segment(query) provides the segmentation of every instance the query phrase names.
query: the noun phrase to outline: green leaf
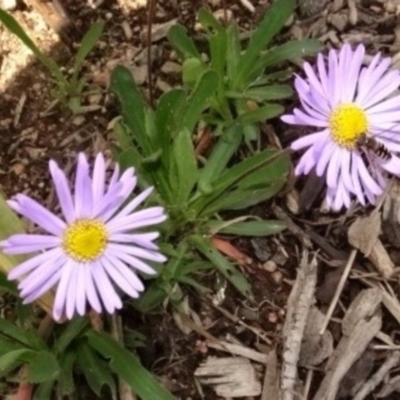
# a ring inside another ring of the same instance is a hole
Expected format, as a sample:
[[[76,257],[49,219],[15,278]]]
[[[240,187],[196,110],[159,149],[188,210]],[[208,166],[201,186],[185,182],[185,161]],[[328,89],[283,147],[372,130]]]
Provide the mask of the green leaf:
[[[237,74],[233,82],[233,88],[239,90],[244,89],[248,84],[248,78],[260,53],[277,33],[281,30],[286,22],[294,11],[296,6],[296,0],[276,0],[269,8],[259,26],[250,39],[247,50],[240,60]]]
[[[226,92],[226,96],[230,98],[243,99],[252,99],[261,102],[267,100],[276,100],[280,99],[289,98],[293,95],[293,89],[288,85],[281,85],[277,84],[275,85],[261,86],[259,87],[251,88],[241,93],[237,92],[232,92],[230,91]]]
[[[228,27],[226,31],[227,41],[226,61],[227,69],[227,75],[231,81],[236,74],[238,65],[240,60],[240,53],[241,51],[239,35],[239,31],[236,23],[231,23]]]
[[[92,50],[96,44],[100,37],[104,29],[104,22],[98,21],[91,26],[89,30],[85,35],[82,40],[74,60],[73,71],[73,82],[76,82],[78,74],[82,66],[84,61],[88,55]]]
[[[96,395],[100,397],[103,386],[109,387],[114,397],[116,397],[116,389],[115,382],[110,369],[105,361],[99,358],[98,354],[86,343],[82,343],[78,348],[78,354],[77,361],[91,389]]]
[[[146,156],[152,153],[151,143],[146,131],[145,112],[146,107],[141,93],[137,86],[130,70],[122,66],[117,66],[112,72],[110,80],[110,90],[117,95],[122,106],[124,120],[129,128],[135,139]]]
[[[213,148],[204,168],[201,170],[199,180],[199,187],[202,192],[207,193],[212,191],[212,182],[217,179],[239,147],[242,141],[242,129],[239,124],[235,124],[230,127],[220,137],[217,143]]]
[[[41,383],[35,390],[33,397],[33,400],[48,400],[52,398],[52,394],[53,388],[55,382],[53,381],[49,381],[47,382]]]
[[[171,187],[173,181],[177,181],[177,193],[174,195],[178,204],[187,201],[192,190],[197,181],[198,175],[197,163],[192,138],[190,132],[185,129],[180,131],[173,142],[172,152],[174,161],[176,165],[176,175],[170,177]]]
[[[90,346],[98,352],[105,358],[110,360],[109,364],[110,368],[124,380],[142,400],[176,400],[176,398],[158,383],[156,379],[142,366],[138,359],[134,356],[122,346],[106,334],[93,331],[89,331],[87,334]]]
[[[208,67],[206,67],[202,61],[196,58],[188,58],[183,62],[182,69],[182,80],[184,84],[190,87],[194,87],[198,80],[207,69],[208,71]]]
[[[288,68],[286,69],[267,74],[263,75],[250,84],[250,87],[254,87],[263,86],[270,84],[271,82],[278,81],[286,81],[292,77],[293,75],[293,71]]]
[[[60,371],[59,365],[56,359],[52,353],[48,351],[40,351],[29,356],[29,368],[27,378],[28,381],[32,383],[42,383],[48,381],[53,381],[58,375]]]
[[[2,356],[9,352],[22,349],[21,348],[21,345],[18,343],[10,341],[1,337],[0,338],[0,356]]]
[[[26,329],[21,328],[14,324],[8,321],[3,318],[0,318],[0,334],[6,338],[14,341],[25,347],[40,350],[47,348],[42,339],[34,333]]]
[[[257,122],[261,122],[278,116],[282,114],[284,110],[283,106],[276,104],[268,104],[253,110],[244,113],[239,116],[239,119],[242,124],[249,124]]]
[[[139,298],[132,301],[133,306],[138,310],[144,314],[148,314],[149,313],[161,305],[168,296],[165,290],[164,286],[157,281],[154,281]]]
[[[195,44],[193,40],[188,36],[185,28],[181,25],[177,24],[172,26],[167,33],[167,37],[171,45],[183,59],[191,57],[201,60],[201,56],[197,49]]]
[[[7,374],[11,371],[25,362],[27,356],[34,354],[33,350],[25,349],[17,349],[19,350],[14,350],[7,353],[0,357],[0,376],[3,376]]]
[[[186,97],[182,89],[173,89],[161,95],[155,113],[155,122],[157,133],[157,144],[162,150],[166,160],[169,160],[169,154],[170,146],[173,135],[175,135],[177,127],[182,116],[179,114],[178,110],[182,108],[185,103]],[[164,164],[168,167],[168,161]]]
[[[66,80],[57,64],[49,57],[48,57],[43,53],[39,49],[26,33],[19,23],[8,13],[0,8],[0,20],[8,30],[18,37],[32,52],[39,60],[41,63],[47,67],[60,84],[67,86],[68,82]]]
[[[211,215],[223,210],[238,210],[247,208],[269,199],[279,192],[283,186],[285,182],[279,182],[260,189],[238,190],[227,193],[227,195],[217,199],[213,202],[207,205],[206,214]]]
[[[207,225],[208,228],[215,233],[239,236],[262,237],[276,234],[287,228],[284,222],[277,220],[257,220],[255,221],[210,221]]]
[[[67,348],[73,340],[80,336],[83,332],[88,326],[88,322],[86,318],[80,317],[82,318],[76,318],[69,322],[62,333],[58,338],[54,346],[54,351],[58,354],[62,354],[66,352]]]
[[[190,95],[187,100],[187,105],[182,113],[182,120],[181,129],[185,128],[191,133],[198,122],[203,111],[209,106],[209,102],[219,85],[219,79],[218,74],[214,71],[208,70],[202,74],[196,86]]]
[[[206,29],[213,29],[217,31],[222,31],[224,28],[221,24],[215,17],[213,14],[204,8],[201,8],[198,13],[197,17],[201,25]]]
[[[204,236],[196,235],[192,235],[189,240],[199,252],[205,256],[216,268],[220,273],[226,277],[239,292],[243,295],[248,298],[252,298],[251,287],[244,276],[217,250],[213,246],[210,240]]]
[[[60,372],[57,378],[58,384],[58,392],[60,392],[61,396],[69,396],[75,392],[74,375],[73,377],[74,371],[74,365],[78,355],[75,349],[70,351],[66,351],[61,355],[59,363],[60,363]]]
[[[258,186],[267,185],[274,183],[284,182],[285,176],[289,172],[290,160],[285,152],[279,152],[269,149],[263,151],[252,156],[233,166],[218,177],[213,184],[213,189],[207,194],[196,200],[191,206],[192,209],[196,210],[199,215],[206,216],[211,215],[208,206],[221,196],[226,196],[228,190],[237,187],[244,189],[254,189]]]
[[[225,70],[227,49],[227,39],[226,30],[221,30],[216,33],[212,35],[210,35],[208,40],[210,48],[210,60],[211,68],[217,72],[222,78],[225,74]]]
[[[262,72],[265,68],[290,60],[298,59],[307,56],[315,54],[323,49],[323,45],[317,39],[307,39],[303,40],[298,40],[285,43],[262,54],[253,66],[252,72],[250,73],[252,77],[255,77]]]

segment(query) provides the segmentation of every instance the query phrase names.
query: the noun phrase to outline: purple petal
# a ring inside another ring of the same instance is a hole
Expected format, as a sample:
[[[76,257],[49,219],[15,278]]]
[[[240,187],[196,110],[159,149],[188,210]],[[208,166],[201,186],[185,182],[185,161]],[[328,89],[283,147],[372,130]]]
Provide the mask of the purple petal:
[[[67,179],[64,173],[52,159],[49,163],[49,168],[52,178],[61,209],[66,221],[70,224],[75,218],[75,213],[72,195],[69,187]]]
[[[13,209],[23,216],[30,220],[43,229],[48,232],[56,236],[60,236],[66,227],[65,222],[60,219],[44,207],[34,200],[22,194],[17,194],[12,201],[7,202],[10,206]]]

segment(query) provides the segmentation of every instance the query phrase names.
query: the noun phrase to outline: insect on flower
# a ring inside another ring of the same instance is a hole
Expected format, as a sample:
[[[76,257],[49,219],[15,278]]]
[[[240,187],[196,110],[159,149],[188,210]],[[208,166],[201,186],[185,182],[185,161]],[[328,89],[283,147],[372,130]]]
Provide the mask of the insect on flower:
[[[289,124],[314,127],[315,131],[296,140],[290,145],[293,150],[306,150],[295,169],[296,174],[307,174],[314,168],[318,176],[324,176],[327,183],[326,202],[330,209],[339,210],[344,206],[348,208],[354,197],[362,204],[370,203],[374,204],[378,196],[382,194],[387,184],[387,172],[400,177],[400,159],[397,155],[400,151],[400,95],[396,94],[400,84],[400,72],[396,70],[388,70],[392,60],[377,54],[368,66],[363,65],[365,49],[362,44],[353,50],[347,43],[339,50],[331,50],[327,58],[319,53],[315,67],[308,63],[304,64],[305,78],[297,76],[295,80],[295,86],[301,105],[290,114],[282,116],[282,120]]]
[[[95,159],[92,177],[85,155],[81,153],[78,157],[75,183],[73,194],[68,184],[67,177],[54,161],[50,161],[49,168],[62,212],[62,219],[26,195],[19,194],[7,203],[11,208],[34,223],[47,234],[15,234],[0,243],[5,254],[37,254],[15,267],[8,275],[9,280],[22,279],[18,286],[25,303],[33,302],[49,290],[56,286],[56,292],[53,310],[53,318],[58,320],[65,315],[69,320],[76,314],[85,315],[87,303],[98,313],[104,310],[111,313],[123,306],[117,288],[135,299],[145,288],[137,275],[137,271],[147,274],[155,274],[155,270],[146,262],[147,260],[159,263],[167,261],[153,241],[159,236],[159,232],[140,232],[141,229],[163,222],[166,218],[163,207],[150,207],[137,211],[138,206],[151,194],[153,188],[149,188],[130,200],[132,192],[136,186],[137,180],[132,167],[121,173],[117,164],[108,183],[106,179],[106,167],[103,155],[99,153]]]
[[[356,141],[356,145],[359,150],[365,150],[370,152],[377,157],[382,159],[385,160],[389,160],[392,156],[391,152],[390,152],[384,144],[378,142],[375,138],[371,137],[366,136],[368,135],[362,135],[364,136],[360,136],[358,140]]]

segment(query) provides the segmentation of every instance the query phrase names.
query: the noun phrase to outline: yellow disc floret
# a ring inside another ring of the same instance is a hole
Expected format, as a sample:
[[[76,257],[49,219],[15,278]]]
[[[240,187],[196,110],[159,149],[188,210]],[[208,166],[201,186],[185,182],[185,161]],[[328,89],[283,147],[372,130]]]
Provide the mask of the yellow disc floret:
[[[102,255],[106,247],[108,239],[108,233],[105,226],[101,221],[88,219],[82,219],[76,221],[65,230],[62,240],[62,247],[67,254],[76,261],[81,262],[89,262],[96,259]]]
[[[355,146],[359,138],[365,135],[369,127],[367,116],[363,109],[355,104],[348,103],[346,104],[342,104],[336,107],[332,112],[329,119],[329,126],[332,139],[339,145],[348,149],[353,149]]]

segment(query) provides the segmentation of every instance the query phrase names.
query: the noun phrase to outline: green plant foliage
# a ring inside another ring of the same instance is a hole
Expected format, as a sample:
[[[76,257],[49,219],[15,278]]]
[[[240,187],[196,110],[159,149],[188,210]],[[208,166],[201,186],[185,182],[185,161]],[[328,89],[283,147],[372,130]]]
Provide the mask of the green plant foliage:
[[[50,72],[56,84],[57,88],[56,99],[64,106],[69,108],[72,112],[76,113],[80,111],[81,107],[81,98],[86,82],[78,77],[83,65],[85,59],[92,50],[98,41],[104,29],[104,22],[96,22],[83,37],[82,41],[74,60],[72,77],[68,78],[62,71],[60,67],[54,60],[43,53],[36,45],[13,16],[0,8],[0,21],[6,28],[20,39],[33,53],[37,58]]]
[[[123,379],[133,390],[137,394],[144,400],[176,400],[176,398],[160,385],[154,377],[142,366],[137,358],[127,350],[116,342],[107,334],[90,331],[87,335],[89,345],[106,359],[109,360],[109,367]]]
[[[292,97],[292,88],[285,84],[278,84],[274,83],[283,76],[289,77],[290,75],[285,62],[314,54],[320,50],[322,46],[317,40],[306,40],[287,42],[279,45],[273,42],[273,37],[280,31],[295,9],[296,4],[295,0],[276,0],[267,11],[259,25],[252,34],[249,41],[244,46],[240,39],[238,27],[235,22],[230,22],[226,28],[208,11],[202,8],[198,15],[198,19],[204,30],[209,49],[209,61],[204,61],[192,40],[182,26],[176,25],[171,28],[168,34],[168,38],[171,44],[183,61],[183,82],[190,86],[195,85],[200,74],[208,70],[216,71],[220,78],[218,88],[211,102],[206,119],[216,124],[223,124],[238,118],[244,127],[253,122],[258,123],[277,116],[281,114],[283,110],[282,106],[272,103],[265,103]],[[256,139],[258,135],[250,134],[248,130],[243,129],[247,141]],[[257,109],[249,108],[250,101]],[[286,69],[276,71],[277,66]],[[266,68],[275,70],[270,72]]]

